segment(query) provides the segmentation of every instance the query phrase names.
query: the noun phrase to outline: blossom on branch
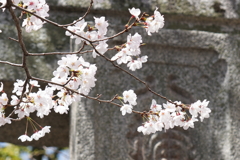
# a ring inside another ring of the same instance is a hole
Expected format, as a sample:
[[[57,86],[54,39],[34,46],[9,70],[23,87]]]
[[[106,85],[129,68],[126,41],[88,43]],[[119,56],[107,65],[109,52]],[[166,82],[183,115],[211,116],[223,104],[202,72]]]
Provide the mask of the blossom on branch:
[[[137,97],[133,90],[127,90],[129,91],[124,91],[123,94],[123,99],[126,104],[127,102],[131,105],[137,105],[136,98],[137,100]]]
[[[41,18],[45,18],[49,16],[48,12],[49,10],[49,6],[47,5],[45,0],[13,0],[13,4],[14,4],[23,8],[29,11],[30,12],[34,13],[37,15],[43,17]],[[33,30],[35,31],[41,28],[45,22],[33,15],[29,13],[23,12],[21,13],[26,14],[27,17],[23,20],[22,27],[25,27],[26,32],[30,32]]]
[[[27,141],[38,140],[43,137],[44,137],[46,133],[50,133],[50,130],[51,126],[46,126],[44,127],[40,130],[38,130],[34,133],[30,136],[32,137],[30,137],[26,134],[19,136],[21,137],[17,138],[23,142]]]
[[[32,141],[32,137],[30,137],[26,135],[21,135],[18,139],[22,141],[23,142],[28,141]]]
[[[155,11],[154,10],[154,15],[146,19],[146,25],[147,23],[146,27],[145,27],[148,34],[149,35],[151,35],[151,33],[158,32],[159,29],[163,28],[164,24],[164,17],[161,15],[159,11],[157,11],[158,9],[157,7]]]
[[[136,18],[138,20],[139,20],[139,16],[141,12],[140,9],[135,9],[134,7],[131,9],[129,9],[130,14]]]
[[[142,68],[142,64],[147,62],[147,60],[148,56],[144,56],[140,57],[141,52],[140,48],[142,41],[142,37],[140,34],[136,33],[132,36],[131,34],[128,35],[127,40],[126,47],[121,49],[116,55],[111,58],[112,61],[117,61],[118,65],[119,64],[125,63],[124,64],[128,63],[127,66],[130,70],[134,71],[137,69],[138,69]],[[138,59],[135,59],[136,58]]]
[[[120,108],[120,112],[121,110],[123,117],[126,113],[130,113],[128,114],[132,113],[132,107],[133,109],[132,105],[126,104],[125,104]]]
[[[211,111],[207,106],[209,102],[205,100],[202,102],[198,100],[198,101],[192,104],[191,104],[189,108],[184,108],[183,110],[183,104],[180,102],[168,102],[164,104],[162,109],[160,104],[159,106],[154,99],[153,101],[152,99],[152,103],[150,107],[151,110],[148,112],[143,114],[143,117],[147,119],[147,120],[142,126],[138,127],[138,132],[142,132],[144,135],[154,133],[157,131],[166,130],[172,128],[176,126],[183,127],[183,129],[194,128],[194,122],[198,121],[197,117],[200,113],[200,117],[201,121],[205,118],[208,118]],[[184,110],[188,109],[189,113]]]

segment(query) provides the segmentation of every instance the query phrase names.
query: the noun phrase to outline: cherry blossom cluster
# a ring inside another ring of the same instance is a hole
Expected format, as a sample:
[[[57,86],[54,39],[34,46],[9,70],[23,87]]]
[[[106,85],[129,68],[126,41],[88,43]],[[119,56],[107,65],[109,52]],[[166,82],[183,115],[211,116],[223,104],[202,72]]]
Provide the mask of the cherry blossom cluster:
[[[27,134],[21,135],[18,139],[22,141],[22,142],[35,140],[39,140],[39,138],[41,138],[45,136],[45,134],[50,132],[50,128],[51,128],[50,126],[46,126],[44,127],[40,130],[38,130],[33,134],[29,137]]]
[[[183,105],[180,101],[170,102],[165,103],[162,105],[157,104],[156,100],[153,99],[150,107],[150,111],[141,113],[143,117],[146,121],[142,126],[138,127],[138,132],[142,132],[145,135],[151,134],[156,132],[159,131],[165,130],[176,127],[177,126],[181,127],[186,130],[190,127],[190,128],[194,128],[194,122],[198,121],[198,116],[200,116],[200,118],[201,122],[202,122],[204,118],[209,118],[209,113],[212,111],[207,107],[209,102],[209,101],[205,100],[201,102],[200,100],[199,100],[192,104],[188,106],[184,104]],[[134,92],[133,90],[123,91],[123,97],[118,97],[119,100],[123,99],[124,102],[120,110],[121,111],[123,116],[127,113],[131,114],[133,111],[133,106],[137,104],[136,99],[137,101],[137,96]],[[130,104],[124,104],[128,102]]]
[[[160,13],[157,7],[155,11],[154,10],[154,15],[147,17],[146,18],[144,14],[141,18],[140,20],[139,16],[141,13],[140,9],[135,9],[134,6],[131,10],[130,8],[129,11],[132,15],[134,17],[135,17],[138,22],[143,25],[143,26],[146,30],[148,34],[148,35],[152,35],[150,34],[153,33],[158,32],[159,29],[163,28],[164,24],[164,18]]]
[[[137,105],[136,99],[137,101],[137,96],[134,92],[133,90],[127,90],[129,91],[124,91],[123,93],[123,97],[118,97],[119,99],[123,99],[124,101],[123,105],[120,109],[120,112],[121,110],[123,117],[126,113],[130,113],[128,114],[132,113],[133,106]],[[125,104],[128,102],[130,104]]]
[[[118,65],[123,63],[128,65],[127,66],[130,70],[134,71],[138,69],[142,68],[142,63],[148,62],[147,61],[148,56],[142,56],[140,57],[141,52],[140,48],[142,41],[142,37],[140,34],[136,33],[132,36],[130,33],[127,38],[127,43],[121,47],[117,49],[120,50],[116,55],[111,58],[112,61],[117,61]],[[154,15],[151,16],[146,18],[144,14],[141,18],[140,20],[139,16],[141,13],[140,9],[135,9],[134,7],[131,9],[129,9],[130,14],[132,14],[132,16],[136,18],[137,22],[139,22],[139,25],[143,25],[144,29],[145,27],[148,34],[148,35],[152,35],[150,34],[158,31],[158,30],[164,26],[164,19],[163,17],[157,9],[154,11]]]
[[[57,113],[63,114],[68,112],[70,104],[80,98],[79,94],[70,91],[65,88],[66,87],[79,93],[85,94],[86,95],[90,92],[91,88],[95,86],[95,76],[97,68],[95,65],[85,62],[83,58],[75,55],[67,55],[67,56],[58,61],[59,67],[53,72],[54,78],[53,76],[52,80],[54,84],[47,85],[43,91],[37,81],[31,79],[24,89],[24,85],[26,82],[22,80],[17,80],[14,84],[14,88],[12,92],[16,94],[11,96],[11,100],[10,104],[15,107],[14,112],[18,117],[20,119],[30,116],[30,113],[36,112],[36,115],[41,118],[45,116],[49,115],[52,109]],[[11,123],[11,118],[5,116],[5,107],[8,103],[8,98],[6,93],[2,93],[0,97],[0,126],[1,126],[7,123]],[[32,136],[37,138],[26,138],[26,135],[21,137],[20,139],[32,140],[45,135],[41,132],[37,132]],[[39,89],[37,92],[32,92],[34,87]],[[3,91],[3,84],[1,84],[0,90]]]
[[[67,55],[66,57],[62,57],[62,59],[58,61],[59,67],[53,72],[54,78],[53,76],[52,81],[63,85],[65,84],[65,86],[78,91],[78,93],[82,93],[86,95],[90,92],[91,88],[95,87],[95,83],[96,79],[95,76],[97,69],[96,65],[85,61],[82,57],[79,57],[75,55]],[[60,97],[64,99],[66,99],[66,97],[62,97],[62,96],[66,96],[64,92],[64,88],[57,85],[51,85],[52,87],[53,88],[61,91],[62,95],[57,95]]]
[[[38,81],[36,81],[30,80],[29,84],[26,85],[24,94],[23,92],[25,81],[21,80],[16,80],[18,81],[14,83],[14,88],[12,92],[16,94],[17,95],[12,95],[11,98],[12,99],[10,103],[11,105],[16,106],[18,105],[18,107],[15,107],[15,109],[14,113],[17,114],[18,118],[21,119],[25,117],[29,117],[31,113],[36,112],[37,116],[41,118],[48,115],[53,107],[53,102],[52,98],[53,94],[53,89],[46,87],[44,90],[40,89],[40,85],[38,85]],[[38,88],[38,92],[32,92],[33,87]],[[22,94],[24,96],[21,98]]]
[[[149,112],[144,114],[143,116],[146,120],[146,121],[142,126],[138,127],[138,132],[142,132],[145,135],[149,134],[154,133],[157,131],[167,130],[168,129],[173,128],[177,126],[181,127],[186,130],[190,127],[190,128],[194,128],[194,122],[198,121],[197,116],[198,118],[199,115],[202,122],[204,118],[209,118],[209,113],[212,111],[207,107],[209,102],[205,100],[201,102],[200,100],[199,100],[189,106],[185,106],[185,105],[178,101],[172,103],[168,102],[162,105],[157,104],[155,100],[152,100],[152,103]]]
[[[78,44],[79,44],[83,41],[87,43],[88,43],[88,39],[90,41],[92,41],[98,40],[106,38],[105,36],[107,33],[107,28],[109,24],[108,23],[105,19],[105,17],[102,17],[98,18],[94,17],[95,21],[95,27],[87,27],[89,28],[85,31],[87,25],[88,25],[82,17],[80,17],[78,22],[74,21],[75,24],[73,26],[69,26],[66,28],[77,35],[74,35],[68,31],[66,31],[66,35],[73,39],[75,39],[75,43]],[[96,51],[96,49],[99,54],[103,54],[108,50],[107,46],[108,48],[107,40],[103,40],[105,41],[99,41],[92,53],[92,54],[95,59],[97,55]]]
[[[49,10],[49,6],[47,5],[45,0],[12,0],[13,3],[18,6],[28,10],[29,11],[36,14],[36,15],[40,16],[44,18],[49,16],[48,12]],[[25,29],[27,32],[31,32],[33,30],[35,31],[41,28],[45,22],[44,22],[35,16],[28,13],[26,13],[26,18],[23,20],[22,27],[25,27]]]
[[[28,117],[32,113],[36,111],[38,117],[42,118],[50,113],[52,108],[57,113],[63,114],[68,112],[70,105],[79,98],[79,94],[74,93],[69,91],[64,87],[67,87],[79,93],[82,93],[86,95],[90,92],[91,88],[95,86],[95,74],[97,69],[96,66],[84,61],[83,57],[78,57],[75,55],[67,55],[66,57],[62,57],[62,59],[58,61],[59,66],[56,71],[53,72],[54,77],[52,79],[53,82],[61,85],[50,84],[46,86],[44,90],[40,89],[37,81],[30,80],[31,89],[27,84],[24,95],[19,105],[15,110],[15,114],[17,114],[20,119],[24,117]],[[23,86],[26,81],[18,80],[14,84],[14,88],[13,93],[16,93],[17,96],[13,95],[12,97],[11,105],[17,105],[20,100],[20,97],[16,97],[22,95],[23,90]],[[37,92],[31,92],[33,86],[39,88]]]
[[[0,92],[2,92],[1,96],[0,97],[0,126],[2,126],[6,124],[6,123],[11,124],[11,120],[10,118],[5,116],[5,111],[4,113],[5,107],[6,106],[8,102],[8,98],[6,93],[3,92],[3,83],[1,83]]]
[[[140,34],[136,33],[132,36],[130,33],[127,38],[127,42],[116,55],[111,58],[112,61],[116,61],[119,64],[125,63],[124,64],[128,63],[127,66],[130,70],[134,71],[137,69],[143,68],[142,67],[142,63],[148,62],[147,61],[148,56],[144,56],[140,57],[141,52],[140,48],[142,41],[142,37]],[[136,57],[136,59],[133,58]]]

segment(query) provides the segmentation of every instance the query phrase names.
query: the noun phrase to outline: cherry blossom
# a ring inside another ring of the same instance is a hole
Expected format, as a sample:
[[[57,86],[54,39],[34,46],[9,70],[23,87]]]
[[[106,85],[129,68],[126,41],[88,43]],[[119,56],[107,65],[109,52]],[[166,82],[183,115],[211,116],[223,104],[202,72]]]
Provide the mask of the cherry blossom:
[[[0,97],[0,101],[1,105],[6,105],[8,102],[8,98],[6,93],[3,93]]]
[[[101,16],[103,17],[98,18],[94,17],[95,21],[95,26],[98,30],[98,36],[99,40],[100,38],[104,38],[104,36],[105,36],[107,32],[107,28],[109,25],[107,21],[105,21],[105,17]]]
[[[146,19],[146,22],[147,26],[145,27],[148,34],[149,35],[151,35],[151,33],[158,32],[159,29],[163,28],[164,24],[164,19],[163,17],[158,10],[158,8],[156,8],[156,10],[154,12],[154,16],[152,16]]]
[[[209,103],[209,101],[205,100],[204,100],[199,107],[200,107],[200,116],[201,122],[202,122],[204,118],[209,118],[209,114],[211,111],[212,110],[207,107]]]
[[[165,104],[163,104],[163,108],[164,107],[166,111],[173,112],[176,110],[176,105],[172,103],[168,102]]]
[[[185,130],[187,130],[190,126],[190,128],[194,128],[194,122],[198,121],[198,119],[194,117],[193,116],[190,120],[186,121],[185,122],[183,128]]]
[[[2,126],[6,124],[6,123],[11,124],[11,119],[9,117],[5,117],[5,113],[1,110],[0,111],[0,126]]]
[[[147,118],[147,120],[142,126],[138,127],[138,132],[142,132],[144,135],[154,133],[157,131],[167,130],[168,129],[173,128],[176,126],[183,127],[183,129],[194,128],[194,122],[198,121],[197,117],[200,113],[200,115],[201,122],[204,118],[208,118],[209,116],[210,111],[211,111],[207,106],[209,102],[205,100],[202,102],[199,100],[190,105],[189,110],[190,115],[181,108],[182,102],[178,101],[172,102],[173,103],[168,102],[163,104],[163,109],[160,104],[159,106],[154,99],[153,101],[152,99],[152,103],[150,107],[150,111],[146,114],[145,118]],[[201,113],[200,109],[203,108],[203,115],[202,117]],[[193,112],[193,107],[198,109],[196,113],[195,109]]]
[[[32,141],[33,140],[32,137],[30,137],[26,135],[21,135],[18,139],[22,141],[23,142],[28,141]]]
[[[127,104],[123,105],[120,109],[120,112],[121,110],[123,117],[126,113],[130,113],[128,114],[132,113],[132,107],[133,109],[132,105]]]
[[[85,20],[81,17],[78,19],[82,19],[83,20],[79,21],[72,26],[68,26],[67,29],[83,37],[84,37],[85,33],[84,30],[87,25],[87,21],[86,23]],[[78,44],[80,44],[81,43],[83,39],[78,36],[74,35],[73,35],[68,31],[67,31],[64,33],[68,36],[70,36],[70,38],[75,39],[75,43]],[[75,20],[74,22],[76,22]]]
[[[130,33],[127,38],[126,48],[124,48],[114,56],[110,59],[113,61],[117,61],[118,64],[127,63],[127,68],[128,66],[130,70],[134,71],[138,69],[142,68],[142,64],[147,62],[147,60],[148,56],[144,56],[140,57],[141,52],[140,48],[142,41],[142,37],[140,34],[136,33],[132,36]],[[136,58],[138,59],[135,59]]]
[[[129,9],[130,14],[136,18],[138,20],[139,20],[139,16],[141,12],[140,9],[135,9],[134,7],[131,9]]]
[[[51,126],[46,126],[44,127],[39,131],[43,138],[44,135],[45,136],[46,133],[50,133],[50,130]]]
[[[18,81],[14,83],[14,88],[12,92],[12,93],[16,93],[16,95],[20,96],[22,94],[24,83],[24,81],[22,80],[17,79],[16,81]],[[26,92],[28,92],[28,84],[26,87]]]
[[[11,105],[15,105],[18,104],[19,100],[17,96],[13,95],[11,97],[11,102],[10,103]]]
[[[40,140],[38,139],[42,137],[42,136],[41,132],[38,131],[36,132],[35,133],[31,135],[31,139],[38,140]]]
[[[156,103],[156,99],[155,101],[153,98],[152,103],[150,107],[150,108],[152,111],[157,112],[162,110],[162,106]]]
[[[19,136],[21,137],[17,138],[23,142],[27,141],[38,140],[43,137],[44,137],[46,133],[50,133],[50,130],[51,126],[46,126],[44,127],[40,130],[35,131],[31,136],[30,138],[27,134],[26,134]]]
[[[43,18],[48,17],[49,15],[47,12],[49,11],[49,7],[46,3],[45,0],[12,0],[14,4],[20,6],[29,11],[35,13]],[[23,20],[22,27],[25,27],[26,32],[30,32],[34,30],[35,31],[41,28],[45,22],[44,22],[35,16],[30,14],[27,14],[27,17]]]
[[[108,48],[108,43],[107,45],[106,41],[100,41],[98,45],[96,46],[96,50],[101,54],[103,55],[108,49],[107,46]],[[95,57],[98,56],[98,55],[94,49],[93,52],[93,58],[97,58]]]
[[[123,94],[123,99],[125,103],[128,102],[129,102],[130,105],[137,105],[136,98],[137,100],[137,97],[133,90],[127,90],[129,91],[124,91]]]

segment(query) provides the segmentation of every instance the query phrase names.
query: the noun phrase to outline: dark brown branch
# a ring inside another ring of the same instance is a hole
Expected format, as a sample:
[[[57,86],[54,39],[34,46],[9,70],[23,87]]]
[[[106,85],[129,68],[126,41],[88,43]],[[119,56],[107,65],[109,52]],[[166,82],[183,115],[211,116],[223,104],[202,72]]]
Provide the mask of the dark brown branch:
[[[30,77],[30,73],[27,67],[26,57],[28,56],[28,52],[26,48],[23,40],[21,26],[18,19],[13,10],[12,7],[9,7],[8,9],[11,14],[11,15],[13,19],[14,20],[18,35],[18,41],[20,46],[22,50],[23,55],[22,60],[22,67],[25,71],[27,78]]]
[[[93,97],[80,93],[77,91],[65,86],[65,83],[64,85],[60,84],[50,81],[34,77],[31,77],[31,79],[39,81],[46,83],[47,83],[60,86],[66,89],[67,90],[80,95],[86,98],[90,99],[103,103],[109,103],[119,107],[122,107],[122,105],[118,104],[114,102],[113,102],[118,96],[119,95],[115,95],[111,100],[102,100],[98,98],[102,95],[98,95],[97,97]],[[134,111],[133,112],[138,114],[142,114],[142,112]]]

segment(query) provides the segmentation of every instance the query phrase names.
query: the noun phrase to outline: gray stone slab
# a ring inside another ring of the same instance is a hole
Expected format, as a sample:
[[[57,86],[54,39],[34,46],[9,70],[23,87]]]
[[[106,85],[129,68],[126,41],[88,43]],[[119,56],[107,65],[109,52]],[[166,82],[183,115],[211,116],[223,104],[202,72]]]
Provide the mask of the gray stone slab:
[[[207,99],[210,101],[211,115],[210,119],[205,119],[203,123],[199,122],[195,124],[195,129],[190,129],[186,131],[178,128],[164,132],[160,132],[148,136],[144,136],[136,131],[137,127],[143,122],[139,115],[128,115],[123,117],[118,108],[107,104],[99,104],[96,102],[85,100],[75,108],[77,111],[72,122],[74,129],[70,142],[72,159],[112,159],[116,160],[127,159],[145,160],[166,158],[167,159],[235,159],[239,156],[237,150],[239,150],[239,133],[237,132],[239,124],[239,114],[238,110],[239,96],[238,88],[239,74],[239,69],[238,38],[227,34],[220,34],[205,32],[177,30],[162,30],[160,33],[148,38],[144,34],[144,39],[148,44],[142,48],[142,54],[146,53],[149,57],[149,62],[143,66],[142,70],[133,74],[147,81],[154,90],[168,97],[173,100],[180,100],[185,103],[191,103],[199,99],[202,100]],[[145,87],[120,71],[100,60],[96,60],[98,66],[101,66],[95,94],[103,94],[102,98],[106,99],[115,94],[120,94],[126,89],[134,89],[138,96],[138,105],[135,109],[146,110],[150,107],[152,97],[156,99],[159,104],[164,101],[148,93]],[[117,42],[121,41],[124,42],[124,38],[120,37]]]

